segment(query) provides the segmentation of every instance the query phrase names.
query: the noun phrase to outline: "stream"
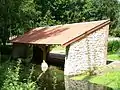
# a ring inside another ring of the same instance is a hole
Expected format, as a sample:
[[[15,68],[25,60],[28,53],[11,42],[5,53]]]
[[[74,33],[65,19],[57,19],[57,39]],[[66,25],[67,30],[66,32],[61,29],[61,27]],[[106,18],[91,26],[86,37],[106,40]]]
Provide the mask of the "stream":
[[[48,69],[40,78],[38,83],[39,89],[40,90],[113,90],[109,88],[104,86],[93,84],[87,81],[81,80],[83,81],[77,80],[78,81],[74,80],[73,80],[66,76],[64,76],[64,73],[63,68],[56,66],[54,66],[50,65]]]

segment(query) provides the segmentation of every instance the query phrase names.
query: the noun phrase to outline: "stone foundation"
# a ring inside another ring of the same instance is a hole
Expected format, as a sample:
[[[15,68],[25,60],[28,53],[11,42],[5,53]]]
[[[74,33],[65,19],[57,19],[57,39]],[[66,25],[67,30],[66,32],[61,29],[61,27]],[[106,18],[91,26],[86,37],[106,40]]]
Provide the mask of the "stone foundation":
[[[67,75],[73,75],[80,74],[84,72],[89,70],[93,70],[94,68],[101,67],[105,65],[106,65],[107,55],[107,41],[108,35],[109,25],[106,26],[89,35],[85,38],[72,44],[68,47],[67,48],[67,52],[66,52],[67,54],[65,59],[65,63],[64,74]]]

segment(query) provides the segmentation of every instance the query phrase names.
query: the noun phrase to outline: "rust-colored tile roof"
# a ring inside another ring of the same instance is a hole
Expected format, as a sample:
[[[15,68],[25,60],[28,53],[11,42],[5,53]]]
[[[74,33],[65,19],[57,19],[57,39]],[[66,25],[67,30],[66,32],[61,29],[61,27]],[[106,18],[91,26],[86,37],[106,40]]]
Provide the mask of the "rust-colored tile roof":
[[[111,22],[108,20],[102,20],[100,21],[85,22],[81,23],[75,23],[71,24],[59,25],[47,27],[41,27],[33,29],[28,32],[27,32],[23,35],[16,38],[11,41],[11,42],[15,43],[19,43],[34,44],[60,44],[66,46],[76,41],[86,37],[86,36],[103,27],[109,24]]]

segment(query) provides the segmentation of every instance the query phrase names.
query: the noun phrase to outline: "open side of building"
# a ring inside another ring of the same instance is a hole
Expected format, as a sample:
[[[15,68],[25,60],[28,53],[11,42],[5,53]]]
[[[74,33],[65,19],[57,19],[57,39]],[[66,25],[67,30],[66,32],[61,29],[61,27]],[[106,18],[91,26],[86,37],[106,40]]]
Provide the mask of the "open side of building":
[[[107,40],[108,36],[109,26],[110,21],[108,20],[100,20],[102,21],[97,21],[78,23],[70,24],[60,25],[48,27],[41,27],[33,29],[23,35],[16,38],[11,41],[14,44],[18,46],[21,45],[33,45],[38,47],[44,52],[39,54],[43,59],[44,60],[46,60],[46,55],[49,54],[49,45],[58,44],[59,44],[66,47],[66,53],[64,69],[64,74],[67,75],[75,75],[80,74],[86,71],[93,70],[94,68],[101,67],[105,65],[106,65],[107,55]],[[38,50],[38,55],[39,53],[39,51]]]

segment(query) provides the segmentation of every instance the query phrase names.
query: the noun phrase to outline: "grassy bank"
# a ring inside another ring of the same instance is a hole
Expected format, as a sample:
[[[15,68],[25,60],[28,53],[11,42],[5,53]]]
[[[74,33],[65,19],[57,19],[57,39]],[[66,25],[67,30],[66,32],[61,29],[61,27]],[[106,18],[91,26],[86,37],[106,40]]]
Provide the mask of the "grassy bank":
[[[98,84],[112,88],[114,90],[120,90],[120,72],[116,71],[110,71],[112,72],[108,72],[101,75],[93,76],[89,76],[89,74],[85,74],[72,77],[71,78],[71,79],[76,80],[86,80],[92,83]]]
[[[111,54],[107,56],[108,60],[114,60],[112,61],[116,60],[120,60],[120,56],[117,54]]]
[[[91,77],[89,80],[91,83],[94,83],[103,85],[114,89],[115,90],[120,90],[120,72],[114,71],[106,73],[104,75],[96,76]]]

